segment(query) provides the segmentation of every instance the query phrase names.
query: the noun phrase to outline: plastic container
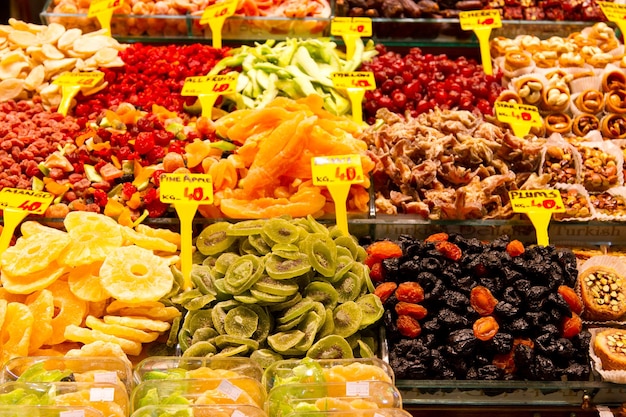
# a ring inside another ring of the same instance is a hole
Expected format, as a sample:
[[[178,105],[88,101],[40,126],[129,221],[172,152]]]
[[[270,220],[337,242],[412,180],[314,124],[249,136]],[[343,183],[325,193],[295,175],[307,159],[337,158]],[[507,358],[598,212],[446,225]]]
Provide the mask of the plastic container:
[[[159,379],[192,379],[183,371],[194,371],[204,367],[208,370],[225,370],[237,373],[239,376],[252,378],[260,382],[262,380],[263,370],[257,363],[250,359],[242,357],[238,358],[186,357],[153,356],[145,359],[136,366],[134,372],[134,378],[137,384],[146,380]]]
[[[138,384],[134,389],[130,400],[133,412],[145,406],[152,405],[175,404],[196,404],[200,405],[217,403],[221,404],[248,405],[256,406],[262,409],[265,403],[267,396],[263,387],[259,381],[248,377],[240,377],[236,378],[196,379],[149,380]]]
[[[24,405],[17,407],[14,405],[0,405],[0,417],[21,417],[25,416],[34,417],[34,416],[41,417],[105,417],[102,412],[91,407],[67,406],[44,406]]]
[[[379,380],[394,383],[394,374],[390,365],[378,358],[332,359],[312,360],[313,359],[291,359],[276,361],[267,368],[263,375],[263,385],[268,393],[276,386],[288,383],[322,383],[336,380],[332,373],[339,373],[344,376],[342,380],[354,381]]]
[[[0,405],[10,404],[14,406],[29,405],[80,406],[91,407],[102,412],[106,417],[126,417],[129,413],[128,393],[120,384],[102,383],[72,382],[34,382],[28,383],[12,381],[0,384]]]
[[[73,380],[77,382],[97,382],[120,383],[126,387],[128,393],[131,392],[133,384],[132,371],[129,365],[120,359],[113,357],[76,357],[66,356],[62,357],[50,356],[34,356],[30,357],[16,357],[5,363],[0,372],[0,382],[16,381],[23,375],[22,379],[26,378],[23,382],[35,382],[40,381],[47,376],[33,367],[43,367],[47,371],[67,371],[72,373]]]
[[[375,381],[359,381],[357,382],[337,382],[322,384],[286,384],[275,387],[269,394],[266,410],[271,417],[285,417],[295,411],[304,408],[309,410],[316,409],[322,410],[341,409],[361,409],[369,407],[373,409],[386,408],[402,408],[402,396],[397,388],[389,382]]]
[[[389,409],[366,410],[334,411],[301,411],[292,413],[285,417],[348,417],[346,416],[355,417],[411,417],[412,415],[407,411],[397,408],[387,408]]]
[[[214,404],[210,405],[170,405],[148,406],[143,407],[134,412],[130,417],[146,417],[185,416],[235,417],[267,417],[266,413],[258,407],[243,405],[231,405]]]

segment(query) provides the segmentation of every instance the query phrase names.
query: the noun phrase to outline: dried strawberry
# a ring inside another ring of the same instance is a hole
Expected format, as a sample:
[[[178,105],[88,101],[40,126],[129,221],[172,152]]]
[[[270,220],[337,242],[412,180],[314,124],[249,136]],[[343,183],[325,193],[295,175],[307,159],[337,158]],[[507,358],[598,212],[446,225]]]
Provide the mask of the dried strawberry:
[[[575,290],[570,287],[564,285],[560,285],[558,289],[558,294],[560,294],[570,307],[571,311],[579,315],[582,313],[583,307],[583,303],[581,299],[575,291]]]
[[[456,245],[450,242],[446,241],[440,241],[435,244],[436,249],[445,257],[453,261],[457,261],[461,259],[462,255],[461,249]]]
[[[470,297],[470,304],[475,311],[482,316],[487,316],[493,313],[494,309],[498,302],[498,300],[494,297],[489,289],[483,286],[476,286],[471,290]]]
[[[398,287],[395,292],[396,298],[400,301],[411,303],[418,303],[424,300],[424,291],[420,284],[416,282],[402,282]]]
[[[418,321],[412,317],[406,315],[402,315],[397,318],[396,323],[399,333],[406,337],[413,338],[418,337],[421,333],[421,327]]]
[[[382,262],[381,261],[374,263],[370,268],[370,277],[372,281],[376,282],[380,282],[384,281]]]
[[[564,317],[561,324],[561,333],[562,337],[567,338],[571,338],[577,335],[581,332],[582,328],[582,321],[579,315],[575,313],[572,313],[572,317]]]
[[[402,315],[407,315],[417,320],[423,319],[427,314],[427,309],[419,304],[400,301],[396,304],[395,309],[396,313],[401,316]]]
[[[506,247],[506,252],[512,257],[514,257],[522,255],[525,251],[525,249],[523,243],[518,240],[514,240],[510,242],[509,242]]]
[[[397,287],[397,284],[393,282],[385,282],[378,285],[375,289],[374,294],[379,297],[383,304],[385,303],[389,297],[393,294]]]
[[[478,319],[474,322],[473,327],[473,332],[475,337],[480,340],[485,341],[491,340],[497,333],[499,329],[499,326],[496,320],[493,316],[486,316]]]
[[[449,239],[449,235],[446,233],[442,232],[440,233],[432,234],[425,239],[425,242],[435,242],[446,241]]]

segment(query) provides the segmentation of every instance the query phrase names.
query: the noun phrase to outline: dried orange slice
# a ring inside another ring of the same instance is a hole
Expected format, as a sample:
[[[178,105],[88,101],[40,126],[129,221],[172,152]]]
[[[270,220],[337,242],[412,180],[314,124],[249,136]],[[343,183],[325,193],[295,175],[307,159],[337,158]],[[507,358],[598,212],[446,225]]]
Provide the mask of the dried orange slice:
[[[16,244],[6,249],[0,257],[0,265],[2,271],[14,276],[22,276],[42,271],[47,268],[59,258],[59,256],[70,243],[72,239],[66,234],[63,233],[59,235],[46,234],[45,237],[35,236],[28,238],[21,237],[17,239]]]
[[[28,355],[30,339],[33,329],[34,317],[30,309],[26,305],[19,303],[14,302],[8,303],[4,322],[0,330],[0,341],[1,345],[0,362],[4,363],[13,357],[24,356]]]
[[[138,232],[128,227],[122,227],[121,229],[124,239],[136,245],[145,249],[172,253],[177,251],[177,245],[159,237],[148,236]]]
[[[52,320],[54,313],[54,297],[51,291],[44,289],[43,290],[33,293],[26,298],[25,303],[31,311],[33,315],[37,320],[37,331],[33,332],[30,339],[29,352],[30,353],[40,348],[52,335],[53,331],[52,324]]]
[[[170,323],[163,321],[140,317],[126,316],[121,316],[105,315],[102,320],[108,324],[116,324],[141,330],[158,332],[162,333],[170,329]]]
[[[64,337],[69,340],[80,342],[86,344],[101,341],[114,343],[119,345],[126,354],[135,356],[141,354],[142,345],[141,343],[122,338],[104,333],[100,331],[86,328],[75,325],[70,325],[65,328]]]
[[[27,294],[44,289],[56,281],[66,272],[65,268],[58,265],[57,262],[53,262],[46,269],[29,274],[18,276],[13,275],[3,269],[0,273],[0,280],[6,291],[16,294]]]
[[[116,249],[107,255],[100,270],[101,285],[114,297],[119,300],[134,303],[139,303],[147,301],[156,301],[163,297],[171,290],[174,280],[173,275],[167,263],[151,251],[137,246],[130,246]]]
[[[120,226],[115,223],[115,227],[110,227],[106,228],[106,223],[99,225],[85,223],[80,225],[75,225],[68,233],[71,238],[71,242],[64,252],[61,254],[60,263],[66,265],[74,267],[104,260],[108,253],[117,248],[121,247],[123,243],[123,239]]]
[[[160,334],[155,332],[145,332],[145,331],[117,324],[109,324],[93,316],[87,316],[85,323],[86,326],[94,330],[97,330],[107,334],[134,341],[141,343],[148,343],[157,339]]]
[[[102,286],[100,282],[99,270],[102,264],[101,260],[90,264],[78,266],[72,269],[68,276],[68,280],[69,288],[75,296],[85,301],[95,302],[99,302],[109,299],[110,295]]]
[[[66,281],[58,280],[48,287],[54,296],[54,307],[56,313],[52,319],[52,323],[53,332],[51,337],[47,339],[45,344],[50,345],[55,345],[64,342],[67,338],[63,335],[67,326],[74,325],[79,325],[83,320],[87,312],[88,307],[88,303],[76,297],[71,291]]]
[[[181,235],[178,233],[167,229],[150,227],[142,224],[138,224],[135,229],[137,232],[142,234],[146,236],[159,238],[167,241],[176,245],[179,250],[181,246]]]

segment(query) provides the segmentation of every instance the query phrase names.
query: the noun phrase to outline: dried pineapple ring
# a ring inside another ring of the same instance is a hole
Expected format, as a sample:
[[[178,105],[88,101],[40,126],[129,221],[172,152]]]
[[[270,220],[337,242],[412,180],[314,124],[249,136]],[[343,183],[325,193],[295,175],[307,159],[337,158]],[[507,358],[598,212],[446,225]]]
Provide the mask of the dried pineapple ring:
[[[69,288],[75,296],[84,301],[99,302],[109,299],[111,295],[101,286],[99,272],[102,262],[98,261],[88,265],[82,265],[72,269],[69,274],[68,279]]]
[[[171,290],[174,280],[173,274],[165,261],[148,250],[137,246],[131,246],[116,249],[108,254],[100,270],[101,284],[113,297],[119,300],[134,303],[139,303],[147,301],[156,301],[163,297]]]
[[[163,333],[170,329],[171,325],[167,321],[155,320],[147,318],[134,316],[123,316],[105,315],[103,318],[104,322],[108,324],[116,324],[141,330],[158,332]]]
[[[37,318],[37,331],[32,333],[31,335],[29,347],[29,354],[40,348],[44,343],[48,339],[52,336],[53,332],[52,324],[52,320],[54,313],[54,297],[51,291],[45,289],[38,292],[33,293],[26,298],[25,303],[31,311],[33,316]]]
[[[69,244],[71,240],[70,237],[64,234],[56,235],[49,234],[43,239],[37,235],[30,238],[18,238],[15,245],[6,249],[0,258],[0,265],[4,274],[5,272],[11,276],[22,276],[42,271],[50,266],[58,258],[61,253]]]
[[[84,224],[90,224],[95,229],[100,229],[115,228],[119,227],[118,223],[113,219],[105,215],[93,212],[77,211],[72,211],[67,214],[63,221],[64,227],[68,232]]]
[[[58,280],[47,288],[54,294],[54,306],[57,313],[52,320],[53,335],[44,343],[47,345],[55,345],[63,342],[67,339],[64,334],[66,328],[71,325],[79,325],[83,320],[86,315],[88,307],[87,302],[79,299],[71,292],[67,281]]]
[[[109,342],[118,344],[126,354],[135,356],[141,354],[142,345],[141,343],[122,338],[104,333],[100,331],[81,327],[76,325],[68,325],[63,336],[69,340],[80,342],[86,344],[101,341]]]
[[[180,233],[174,232],[170,230],[161,228],[155,228],[147,226],[143,224],[140,224],[136,226],[135,230],[140,233],[147,236],[153,237],[157,237],[165,240],[171,243],[174,243],[179,249],[181,245],[181,237]]]
[[[153,237],[142,234],[128,227],[122,227],[122,235],[124,239],[131,242],[136,245],[146,249],[173,253],[177,251],[177,247],[176,245],[158,237]]]
[[[0,351],[0,362],[3,363],[14,357],[21,356],[27,356],[34,322],[34,317],[30,310],[26,305],[15,302],[11,302],[7,306],[4,322],[0,331],[1,350]]]
[[[0,280],[5,290],[14,294],[27,294],[44,289],[55,282],[66,272],[65,268],[60,266],[55,262],[54,262],[44,269],[30,274],[16,276],[10,274],[4,270],[1,271],[0,276]]]
[[[60,261],[62,264],[74,267],[90,264],[94,262],[104,260],[108,253],[117,248],[121,247],[123,243],[123,239],[120,226],[116,224],[115,227],[110,227],[106,228],[89,223],[73,226],[68,233],[72,240],[70,244],[61,256]]]
[[[130,327],[117,324],[113,324],[107,323],[93,316],[87,316],[85,323],[86,326],[94,330],[97,330],[107,334],[130,340],[141,343],[150,343],[157,339],[160,334],[156,332],[148,332]]]

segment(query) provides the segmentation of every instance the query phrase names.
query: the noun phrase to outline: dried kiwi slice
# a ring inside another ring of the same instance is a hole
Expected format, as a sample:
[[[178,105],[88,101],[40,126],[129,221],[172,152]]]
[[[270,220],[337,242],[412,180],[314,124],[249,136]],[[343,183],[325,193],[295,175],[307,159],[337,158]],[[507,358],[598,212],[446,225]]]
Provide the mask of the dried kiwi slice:
[[[343,255],[337,256],[337,262],[336,269],[335,273],[333,277],[329,278],[329,281],[334,283],[342,279],[348,271],[349,272],[353,268],[355,261],[349,256]]]
[[[208,341],[200,341],[190,346],[183,352],[182,357],[202,357],[209,356],[213,355],[217,353],[217,349],[215,345]]]
[[[337,261],[337,253],[336,246],[333,240],[326,236],[319,234],[310,234],[305,240],[303,244],[303,252],[307,255],[312,268],[324,277],[333,277],[335,273]]]
[[[325,320],[325,316],[321,316],[313,311],[309,311],[306,315],[305,319],[298,327],[298,329],[304,332],[305,336],[302,341],[295,345],[294,348],[302,353],[305,353],[312,346],[318,332],[322,326]]]
[[[243,304],[250,305],[256,304],[260,301],[251,293],[251,289],[241,294],[233,296],[233,299]]]
[[[304,296],[318,302],[322,303],[325,307],[333,309],[337,304],[339,295],[336,289],[330,283],[322,281],[314,281],[307,285],[304,291]]]
[[[276,304],[269,304],[267,307],[270,312],[278,312],[289,309],[301,301],[303,298],[300,292],[296,292],[291,298],[284,302]]]
[[[194,332],[191,341],[192,345],[202,341],[209,341],[219,335],[215,329],[211,327],[206,327],[198,329]]]
[[[350,359],[354,357],[353,352],[349,344],[343,337],[336,335],[329,335],[318,340],[307,352],[306,356],[315,359]]]
[[[264,369],[268,368],[271,364],[279,360],[283,360],[283,356],[274,351],[270,349],[259,349],[252,352],[249,358],[254,361]]]
[[[334,320],[333,310],[328,307],[325,311],[324,321],[318,332],[318,337],[322,338],[330,335],[334,334],[335,329]]]
[[[290,296],[298,292],[299,288],[298,284],[292,280],[276,280],[268,276],[263,276],[253,285],[252,289],[270,294],[281,296]],[[267,262],[266,264],[266,270],[267,268]]]
[[[259,255],[268,255],[271,251],[271,247],[265,240],[262,235],[250,235],[247,239],[251,247],[254,248]]]
[[[224,323],[227,312],[232,309],[240,305],[240,303],[234,300],[225,301],[219,302],[211,309],[211,317],[214,328],[221,334],[225,334],[226,332],[224,327]]]
[[[198,297],[196,297],[181,304],[186,309],[190,311],[194,311],[199,310],[203,308],[211,303],[216,300],[216,296],[212,294],[205,294]]]
[[[300,302],[286,310],[277,320],[278,323],[282,324],[290,321],[294,319],[299,316],[303,315],[307,312],[315,307],[315,303],[312,299],[303,298]]]
[[[243,305],[241,305],[228,311],[224,319],[224,331],[229,335],[244,338],[250,338],[257,329],[259,320],[258,315],[252,310]]]
[[[341,235],[341,236],[335,238],[334,240],[339,250],[339,247],[347,248],[350,252],[352,256],[352,259],[355,259],[357,255],[359,246],[357,240],[352,236]]]
[[[264,270],[264,266],[263,259],[252,255],[243,255],[233,262],[228,268],[224,277],[224,288],[230,293],[234,295],[241,294],[250,289],[255,282],[260,278]]]
[[[266,305],[280,303],[287,301],[289,298],[289,296],[285,296],[270,294],[263,291],[257,290],[253,288],[249,290],[251,294],[259,303]]]
[[[306,218],[308,224],[313,233],[320,233],[326,236],[328,236],[330,232],[329,233],[329,229],[317,221],[314,217],[309,214]]]
[[[215,274],[220,278],[224,276],[229,266],[236,260],[241,256],[233,252],[226,252],[219,255],[216,259],[212,271]]]
[[[231,224],[227,222],[216,222],[206,227],[199,235],[196,241],[196,248],[204,255],[212,255],[226,251],[235,241],[235,237],[227,235],[226,231],[231,227]]]
[[[300,232],[297,226],[291,223],[290,221],[283,218],[273,218],[266,221],[262,228],[262,233],[269,242],[273,242],[275,244],[290,244],[296,242],[300,236]]]
[[[203,294],[211,294],[216,295],[216,291],[213,285],[214,278],[211,272],[211,267],[198,264],[193,264],[190,275],[191,281],[198,290]]]
[[[279,332],[286,331],[294,329],[305,319],[306,315],[306,313],[296,317],[289,321],[282,323],[280,323],[276,326],[275,331]]]
[[[308,272],[311,268],[311,264],[306,255],[301,254],[295,259],[288,259],[282,258],[275,254],[270,254],[265,259],[265,272],[272,278],[279,280],[294,278],[302,275]]]
[[[194,333],[199,329],[209,327],[213,327],[213,323],[211,314],[211,310],[199,310],[188,312],[185,317],[182,328],[189,331],[192,335]]]
[[[348,301],[353,301],[357,299],[360,294],[363,285],[363,281],[362,277],[352,272],[347,272],[339,281],[335,283],[335,288],[338,293],[338,299],[339,303],[344,303]]]
[[[227,347],[244,345],[252,350],[258,349],[260,344],[256,341],[248,338],[239,337],[230,335],[220,335],[214,338],[214,342],[218,348],[223,349],[227,348]]]
[[[266,308],[258,305],[249,305],[248,308],[255,312],[258,318],[258,324],[256,330],[251,337],[253,339],[261,343],[265,341],[268,336],[273,324],[272,316],[270,316]]]
[[[254,220],[245,220],[234,223],[227,231],[228,236],[248,236],[257,234],[261,233],[265,220],[261,219],[256,219]]]
[[[246,345],[240,345],[236,346],[228,346],[220,350],[220,352],[212,356],[212,358],[229,357],[242,356],[247,355],[250,350],[250,347]]]
[[[362,319],[360,324],[360,328],[362,329],[368,326],[377,322],[382,316],[384,312],[384,308],[382,303],[380,299],[377,295],[371,293],[363,295],[356,300],[357,305],[359,306],[362,312]]]
[[[349,301],[337,306],[333,311],[333,316],[335,327],[335,334],[342,337],[346,338],[352,335],[359,330],[363,316],[363,313],[360,306],[355,301]]]
[[[270,347],[274,350],[279,353],[285,352],[292,348],[304,339],[305,333],[297,329],[283,332],[278,332],[268,336],[267,341]]]

